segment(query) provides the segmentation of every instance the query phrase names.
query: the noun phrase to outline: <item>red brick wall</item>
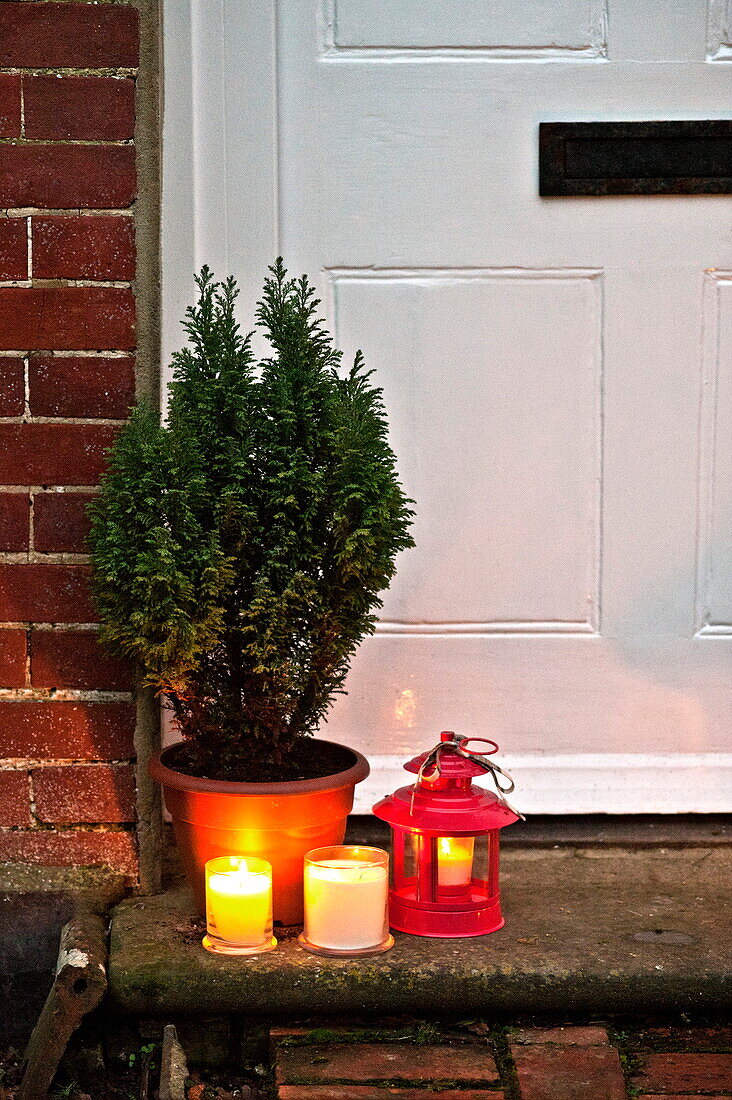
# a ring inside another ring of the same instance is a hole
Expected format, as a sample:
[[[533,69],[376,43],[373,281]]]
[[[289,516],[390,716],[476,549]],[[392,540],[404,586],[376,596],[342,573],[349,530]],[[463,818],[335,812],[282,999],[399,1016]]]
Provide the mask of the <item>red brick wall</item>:
[[[135,826],[134,715],[128,670],[100,650],[88,590],[85,508],[103,467],[105,451],[128,410],[135,389],[135,85],[139,55],[139,13],[130,3],[0,1],[0,859],[60,864],[108,864],[135,877],[137,865]]]

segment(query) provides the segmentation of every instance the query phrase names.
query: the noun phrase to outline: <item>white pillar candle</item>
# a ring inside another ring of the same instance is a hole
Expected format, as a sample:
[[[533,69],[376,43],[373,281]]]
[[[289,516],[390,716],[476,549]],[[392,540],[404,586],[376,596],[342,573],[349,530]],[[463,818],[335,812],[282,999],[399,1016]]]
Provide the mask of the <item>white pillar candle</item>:
[[[346,849],[342,858],[337,855],[313,861],[306,857],[304,880],[305,917],[304,938],[306,945],[344,952],[366,950],[384,945],[388,937],[387,911],[388,883],[387,856],[382,852],[384,863],[371,862],[367,859],[349,858]],[[337,852],[339,849],[325,849],[324,854]]]
[[[472,869],[474,849],[474,837],[439,837],[437,846],[438,864],[438,887],[464,887],[470,884],[472,877]]]

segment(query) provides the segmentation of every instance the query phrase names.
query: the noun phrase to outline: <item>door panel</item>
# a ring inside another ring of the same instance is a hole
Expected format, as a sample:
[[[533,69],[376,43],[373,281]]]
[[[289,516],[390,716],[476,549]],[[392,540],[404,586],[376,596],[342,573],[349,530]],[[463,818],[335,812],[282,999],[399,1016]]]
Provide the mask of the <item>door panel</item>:
[[[420,555],[405,555],[384,605],[382,619],[405,626],[410,622],[448,629],[489,630],[494,627],[532,630],[595,630],[598,611],[599,508],[601,357],[601,287],[596,273],[564,271],[373,272],[342,269],[331,273],[334,321],[338,342],[349,350],[364,343],[378,367],[393,425],[392,434],[407,492],[418,502],[414,533]],[[573,348],[573,370],[566,371],[567,348]]]

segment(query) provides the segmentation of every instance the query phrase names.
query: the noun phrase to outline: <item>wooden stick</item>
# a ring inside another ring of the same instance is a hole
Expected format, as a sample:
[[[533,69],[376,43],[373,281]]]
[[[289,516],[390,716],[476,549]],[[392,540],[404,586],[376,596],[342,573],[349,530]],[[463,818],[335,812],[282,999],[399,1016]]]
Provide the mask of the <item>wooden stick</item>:
[[[67,923],[62,930],[55,979],[31,1036],[24,1056],[25,1072],[16,1100],[39,1100],[46,1096],[70,1039],[84,1017],[99,1005],[107,989],[107,951],[105,925],[102,918],[92,913],[80,913]]]

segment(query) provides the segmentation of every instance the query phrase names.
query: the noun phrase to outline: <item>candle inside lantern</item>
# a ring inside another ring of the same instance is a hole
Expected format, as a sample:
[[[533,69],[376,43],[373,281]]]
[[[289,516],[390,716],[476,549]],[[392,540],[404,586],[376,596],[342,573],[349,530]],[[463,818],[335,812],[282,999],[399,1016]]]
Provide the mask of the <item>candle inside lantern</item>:
[[[394,942],[388,931],[387,903],[388,899],[388,854],[382,850],[366,847],[332,846],[311,851],[306,855],[304,879],[305,923],[300,941],[308,950],[325,954],[369,954],[387,950]]]
[[[466,887],[471,883],[474,848],[474,837],[438,837],[438,887]]]
[[[214,952],[230,954],[253,954],[269,950],[277,944],[272,935],[272,870],[269,862],[253,857],[232,857],[222,856],[206,862],[206,899],[207,933],[203,942],[207,949]]]

